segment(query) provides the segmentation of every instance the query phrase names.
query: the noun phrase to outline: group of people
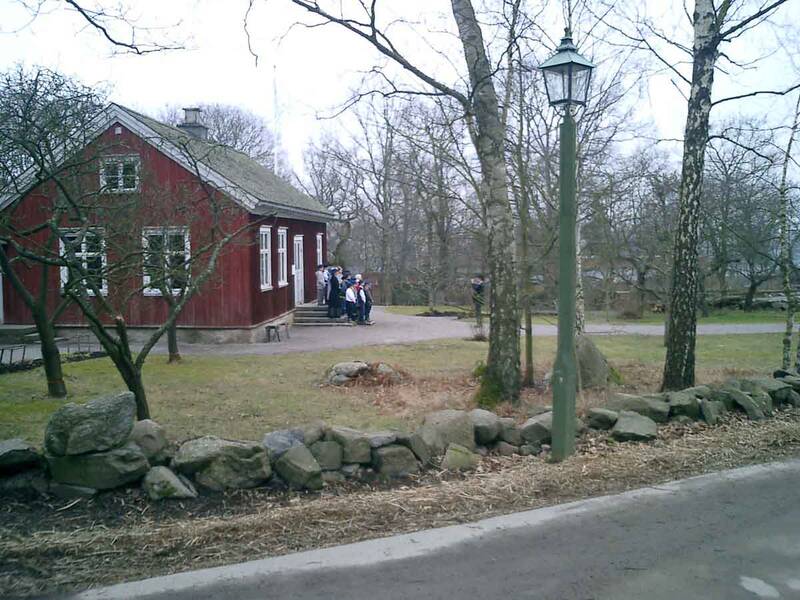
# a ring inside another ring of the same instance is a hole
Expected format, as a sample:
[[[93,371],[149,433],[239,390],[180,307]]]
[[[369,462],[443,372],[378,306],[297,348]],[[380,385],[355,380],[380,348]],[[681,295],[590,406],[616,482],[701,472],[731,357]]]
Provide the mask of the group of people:
[[[317,294],[317,305],[322,306],[328,304],[328,318],[340,318],[342,314],[346,314],[350,322],[363,325],[373,325],[370,315],[373,302],[370,283],[362,278],[362,274],[352,274],[338,266],[318,265],[316,272]]]

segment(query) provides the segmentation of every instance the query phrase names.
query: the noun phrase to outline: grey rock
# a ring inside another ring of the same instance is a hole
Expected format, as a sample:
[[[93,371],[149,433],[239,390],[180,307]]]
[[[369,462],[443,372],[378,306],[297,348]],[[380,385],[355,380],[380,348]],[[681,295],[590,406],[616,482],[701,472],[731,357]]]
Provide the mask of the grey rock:
[[[372,463],[375,470],[378,475],[385,478],[404,477],[419,471],[419,465],[415,455],[409,448],[398,444],[380,447],[372,451],[373,462]]]
[[[126,443],[134,425],[136,413],[136,405],[133,393],[124,392],[119,394],[94,399],[81,406],[70,402],[56,410],[50,418],[45,431],[45,446],[47,453],[53,456],[75,455],[93,452],[101,452],[122,446]]]
[[[328,376],[329,382],[336,384],[335,380],[340,381],[343,377],[348,381],[353,378],[357,377],[368,370],[369,367],[367,363],[359,361],[349,361],[336,364],[329,369]]]
[[[611,434],[614,439],[621,442],[634,441],[647,441],[657,438],[657,426],[656,422],[649,418],[638,413],[630,411],[621,411]]]
[[[379,431],[377,432],[369,432],[365,434],[369,440],[369,444],[372,449],[378,448],[395,443],[397,437],[397,433],[392,431]]]
[[[767,393],[775,403],[778,405],[788,402],[792,386],[787,382],[772,378],[754,378],[752,379],[744,379],[740,380],[740,389],[745,392],[763,391]]]
[[[671,422],[682,425],[690,425],[696,421],[690,417],[686,415],[677,415],[671,419]]]
[[[532,406],[528,408],[527,412],[528,418],[533,417],[542,414],[550,412],[553,410],[551,405],[541,405],[537,406]]]
[[[80,498],[86,499],[91,498],[97,494],[98,490],[93,488],[73,485],[53,482],[50,486],[48,491],[52,495],[61,499],[70,500]]]
[[[541,446],[532,445],[528,444],[524,444],[519,447],[519,454],[522,456],[528,456],[535,455],[539,454],[542,450]]]
[[[337,442],[331,441],[318,441],[310,446],[310,451],[323,471],[330,470],[337,470],[341,468],[342,464],[342,448]]]
[[[447,448],[441,465],[444,470],[457,471],[474,470],[480,462],[480,456],[474,453],[466,447],[459,444],[450,443]]]
[[[538,415],[527,420],[521,427],[521,435],[526,444],[530,445],[539,446],[544,443],[550,443],[552,432],[552,424],[553,412],[546,412]]]
[[[484,457],[488,456],[489,452],[489,449],[485,446],[476,446],[475,450],[474,450],[479,456]]]
[[[515,446],[520,446],[523,442],[521,434],[521,430],[513,418],[500,418],[501,426],[501,431],[499,437],[499,439]]]
[[[367,464],[371,462],[371,448],[369,439],[364,433],[353,429],[342,427],[332,427],[326,435],[326,439],[337,442],[342,448],[342,461],[346,463],[358,463]]]
[[[398,444],[405,446],[411,450],[419,461],[424,465],[429,464],[431,459],[431,451],[427,444],[418,433],[414,432],[410,433],[402,432],[398,432],[396,440]]]
[[[612,410],[634,412],[649,418],[658,423],[662,423],[667,422],[669,415],[670,407],[667,402],[652,398],[618,393],[612,396],[607,404],[607,408]]]
[[[618,412],[612,410],[601,408],[590,408],[587,414],[587,423],[588,427],[599,430],[610,430],[616,422],[618,418]]]
[[[123,447],[97,453],[61,456],[46,456],[53,480],[57,482],[102,490],[114,488],[139,480],[149,469],[149,462],[136,444],[130,444]]]
[[[306,424],[300,428],[302,432],[302,440],[305,445],[309,447],[320,440],[324,439],[327,430],[327,426],[324,421],[319,420]]]
[[[6,475],[15,473],[35,467],[41,464],[41,457],[34,447],[21,438],[11,438],[13,439],[0,440],[0,474]]]
[[[765,390],[754,390],[748,394],[757,404],[766,417],[773,414],[773,399]]]
[[[476,444],[481,445],[486,445],[496,440],[502,431],[502,425],[499,417],[495,414],[489,411],[482,409],[474,409],[468,413],[474,429],[474,435]]]
[[[337,484],[345,482],[346,479],[344,474],[339,471],[323,471],[321,475],[322,481],[326,484]]]
[[[800,393],[800,376],[791,374],[788,374],[775,378],[791,386],[795,391]]]
[[[708,398],[708,399],[714,401],[721,402],[725,407],[729,411],[735,410],[738,406],[733,396],[731,388],[713,388]]]
[[[323,487],[322,474],[321,468],[308,448],[304,446],[296,446],[286,451],[275,464],[275,470],[290,487],[297,489],[319,490]]]
[[[605,357],[590,338],[585,335],[578,335],[576,338],[576,357],[578,362],[580,378],[579,383],[581,389],[598,388],[602,388],[607,387],[611,372],[609,365]]]
[[[49,489],[49,483],[44,473],[41,469],[28,469],[4,477],[0,477],[0,497],[7,496],[13,496],[36,497],[47,493]]]
[[[736,389],[726,389],[727,393],[733,401],[734,406],[744,411],[751,420],[760,420],[766,417],[762,409],[754,399],[740,390]]]
[[[333,374],[328,378],[329,383],[336,386],[340,386],[348,383],[352,380],[348,376],[339,374]]]
[[[426,416],[421,427],[417,431],[434,454],[440,454],[444,452],[448,445],[452,443],[461,445],[470,450],[475,449],[475,442],[474,431],[471,419],[466,412],[458,410],[444,410],[432,413]]]
[[[138,421],[134,425],[130,435],[130,440],[138,445],[151,464],[162,463],[169,460],[169,455],[168,450],[169,444],[163,427],[154,421],[147,419]]]
[[[700,385],[689,388],[687,388],[681,391],[683,393],[692,395],[697,398],[708,398],[711,394],[711,387],[704,385]]]
[[[501,456],[511,456],[519,452],[519,447],[508,443],[503,441],[499,441],[494,444],[492,448],[492,452]]]
[[[377,376],[383,381],[393,384],[401,383],[404,379],[402,374],[386,363],[378,363],[374,371]]]
[[[195,473],[195,480],[207,488],[217,491],[223,491],[231,489],[247,489],[256,487],[265,483],[272,474],[269,457],[266,450],[255,442],[225,448],[217,457],[201,470]]]
[[[789,399],[785,403],[796,408],[800,407],[800,393],[799,393],[793,389],[789,395]]]
[[[163,466],[157,466],[150,469],[145,476],[142,483],[142,488],[148,495],[150,499],[155,501],[173,498],[178,499],[197,498],[197,493],[193,485],[188,480],[175,473],[168,468]]]
[[[365,468],[361,464],[357,463],[350,463],[348,464],[344,464],[341,469],[341,473],[348,479],[352,479],[359,480],[364,478],[366,473]]]
[[[725,405],[719,401],[709,400],[703,397],[700,401],[702,417],[707,424],[714,425],[718,422],[720,417],[725,411]]]
[[[266,448],[269,453],[270,459],[273,463],[292,447],[298,446],[304,444],[304,432],[299,429],[285,429],[270,432],[265,435],[262,440],[262,445]]]
[[[700,405],[694,393],[687,393],[686,391],[668,392],[669,413],[670,419],[682,415],[691,419],[696,420],[700,418]]]

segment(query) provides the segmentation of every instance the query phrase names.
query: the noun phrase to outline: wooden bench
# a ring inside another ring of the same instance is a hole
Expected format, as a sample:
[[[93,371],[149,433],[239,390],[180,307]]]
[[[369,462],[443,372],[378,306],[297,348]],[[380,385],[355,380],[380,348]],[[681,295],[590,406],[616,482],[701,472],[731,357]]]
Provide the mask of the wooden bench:
[[[266,325],[265,327],[266,337],[266,342],[268,343],[272,342],[273,332],[277,341],[280,342],[281,341],[280,330],[281,327],[284,327],[285,333],[286,338],[290,340],[289,327],[288,321],[283,323]]]

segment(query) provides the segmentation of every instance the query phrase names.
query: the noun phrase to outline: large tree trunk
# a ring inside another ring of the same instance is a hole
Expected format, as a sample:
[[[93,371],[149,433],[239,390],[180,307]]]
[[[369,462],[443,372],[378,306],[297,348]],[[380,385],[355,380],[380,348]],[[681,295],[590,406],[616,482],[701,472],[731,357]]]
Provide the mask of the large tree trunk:
[[[48,395],[54,397],[64,397],[68,394],[63,377],[60,352],[55,339],[55,329],[43,307],[37,306],[30,307],[40,341],[40,349],[47,381]]]
[[[477,128],[475,141],[486,191],[485,197],[488,237],[488,261],[491,281],[489,350],[486,371],[481,383],[480,398],[488,402],[518,401],[520,385],[519,317],[514,258],[514,225],[508,194],[505,159],[505,133],[500,116],[497,97],[493,82],[494,69],[487,57],[482,33],[470,0],[451,0],[452,9],[462,43],[472,88],[471,103]]]
[[[715,64],[718,53],[717,26],[713,0],[696,0],[693,18],[694,29],[692,81],[685,128],[677,230],[674,245],[667,347],[662,390],[676,390],[693,386],[695,377],[696,317],[698,278],[698,256],[699,218],[705,153],[708,137],[709,118]]]
[[[758,284],[751,281],[748,285],[747,291],[744,299],[743,306],[744,311],[749,312],[753,311],[754,307],[754,299],[758,288]]]
[[[168,354],[169,356],[168,363],[180,362],[182,358],[180,354],[178,343],[177,325],[174,322],[167,330]]]

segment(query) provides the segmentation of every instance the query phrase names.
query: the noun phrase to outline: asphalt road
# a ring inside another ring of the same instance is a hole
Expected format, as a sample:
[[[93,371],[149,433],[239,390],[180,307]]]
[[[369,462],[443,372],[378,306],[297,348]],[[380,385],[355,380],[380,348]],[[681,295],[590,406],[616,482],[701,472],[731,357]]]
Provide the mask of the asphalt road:
[[[124,599],[170,600],[343,599],[352,600],[435,599],[638,600],[728,600],[769,598],[800,599],[800,459],[766,466],[741,469],[602,498],[495,518],[476,523],[434,530],[118,586],[69,597],[77,600]]]

